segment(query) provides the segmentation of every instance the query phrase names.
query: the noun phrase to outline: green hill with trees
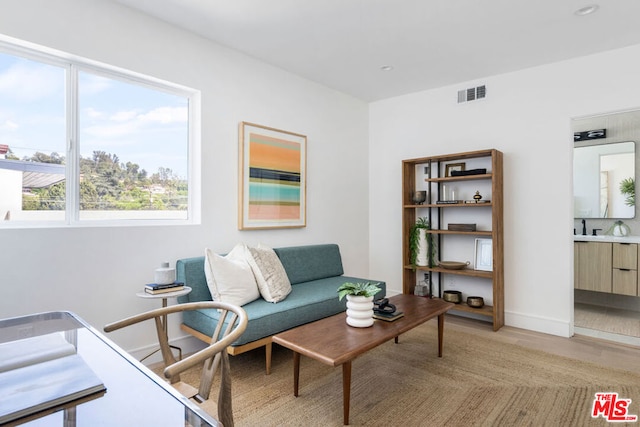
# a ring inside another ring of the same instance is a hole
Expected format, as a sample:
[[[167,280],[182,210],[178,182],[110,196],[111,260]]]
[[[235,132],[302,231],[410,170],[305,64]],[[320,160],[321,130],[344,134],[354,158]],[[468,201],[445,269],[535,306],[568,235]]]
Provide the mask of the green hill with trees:
[[[80,210],[187,210],[188,182],[175,175],[171,169],[160,167],[157,172],[150,175],[136,163],[128,162],[121,162],[117,155],[95,150],[90,158],[81,157],[79,161],[80,173]],[[65,200],[66,182],[62,181],[49,187],[24,189],[23,210],[65,210]],[[33,156],[24,158],[21,160],[44,163],[65,164],[65,158],[54,152],[49,155],[37,151]],[[18,160],[9,152],[6,158]]]

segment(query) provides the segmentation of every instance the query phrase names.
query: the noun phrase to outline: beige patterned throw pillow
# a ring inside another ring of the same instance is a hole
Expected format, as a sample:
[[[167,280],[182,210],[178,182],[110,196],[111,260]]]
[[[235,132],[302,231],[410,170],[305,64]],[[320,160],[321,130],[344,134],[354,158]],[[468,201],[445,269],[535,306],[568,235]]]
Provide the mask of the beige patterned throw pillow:
[[[259,291],[262,296],[266,301],[275,302],[282,301],[291,291],[291,285],[285,270],[280,260],[272,248],[262,245],[255,247],[248,246],[250,256],[247,259],[255,276]]]

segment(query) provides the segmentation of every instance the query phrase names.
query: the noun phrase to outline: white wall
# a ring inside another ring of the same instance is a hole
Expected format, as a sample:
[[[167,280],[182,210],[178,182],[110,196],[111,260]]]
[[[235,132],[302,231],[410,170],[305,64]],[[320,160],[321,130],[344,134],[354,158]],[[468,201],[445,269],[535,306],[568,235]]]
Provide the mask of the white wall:
[[[571,230],[573,226],[571,189],[572,141],[570,118],[640,107],[640,87],[636,83],[640,70],[640,46],[634,47],[377,102],[369,105],[302,79],[112,3],[98,0],[57,0],[54,6],[47,0],[4,0],[0,28],[5,34],[202,90],[202,225],[178,227],[93,228],[0,230],[0,318],[60,308],[74,311],[99,328],[110,321],[157,306],[134,296],[160,261],[200,255],[205,245],[222,252],[230,249],[236,241],[261,242],[274,246],[326,242],[340,243],[347,273],[386,280],[391,291],[401,291],[401,236],[400,161],[405,158],[497,147],[505,153],[505,300],[507,324],[562,335],[570,335],[573,302]],[[237,228],[237,124],[244,120],[308,135],[308,226],[302,230],[238,232]],[[149,328],[111,336],[131,351],[153,343]],[[488,99],[457,105],[457,90],[486,83]],[[172,324],[172,337],[180,334]]]
[[[51,310],[72,310],[99,329],[106,323],[159,306],[160,302],[136,298],[135,293],[153,279],[153,271],[161,261],[202,255],[206,246],[221,252],[230,250],[236,242],[263,243],[273,246],[334,242],[340,244],[346,273],[364,276],[368,275],[368,170],[368,108],[365,103],[303,79],[137,13],[112,2],[89,0],[12,0],[3,2],[0,18],[0,31],[6,35],[199,89],[202,93],[202,225],[159,227],[49,229],[0,229],[0,318]],[[307,227],[302,229],[258,231],[237,231],[238,125],[243,120],[308,135]],[[112,338],[129,350],[139,349],[155,342],[151,325],[125,333],[110,334]],[[174,338],[181,334],[173,323],[171,334]]]
[[[572,179],[572,146],[571,118],[609,111],[631,109],[640,105],[640,86],[636,83],[640,70],[640,45],[596,55],[376,102],[370,105],[370,217],[371,276],[386,278],[392,291],[401,292],[401,159],[492,148],[504,151],[505,309],[506,324],[564,336],[572,335],[573,287],[572,230],[573,226]],[[488,98],[457,105],[457,90],[486,84]]]

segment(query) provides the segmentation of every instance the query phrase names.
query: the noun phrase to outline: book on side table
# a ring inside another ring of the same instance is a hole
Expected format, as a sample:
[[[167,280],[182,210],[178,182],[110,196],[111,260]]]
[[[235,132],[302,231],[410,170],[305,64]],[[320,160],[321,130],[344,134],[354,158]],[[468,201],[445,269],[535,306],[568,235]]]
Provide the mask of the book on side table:
[[[404,313],[401,311],[396,311],[392,313],[375,312],[374,310],[373,318],[385,321],[393,321],[398,319],[404,316]]]
[[[184,282],[175,282],[170,284],[156,284],[154,283],[145,285],[144,291],[151,294],[159,294],[163,293],[179,291],[184,289]]]

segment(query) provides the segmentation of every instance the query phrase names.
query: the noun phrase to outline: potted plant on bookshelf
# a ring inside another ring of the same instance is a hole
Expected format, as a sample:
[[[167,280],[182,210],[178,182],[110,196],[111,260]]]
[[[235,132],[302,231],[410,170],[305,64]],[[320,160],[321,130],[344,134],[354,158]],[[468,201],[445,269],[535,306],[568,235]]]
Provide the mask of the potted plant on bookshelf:
[[[345,282],[337,290],[339,297],[341,301],[346,295],[347,299],[346,321],[348,325],[355,327],[367,327],[372,326],[374,322],[373,315],[373,296],[381,290],[376,283],[366,282],[357,282],[359,283]]]
[[[410,257],[410,264],[417,266],[433,266],[434,258],[434,251],[433,238],[432,234],[426,232],[431,229],[429,220],[425,217],[419,217],[414,225],[411,227],[409,239]]]

